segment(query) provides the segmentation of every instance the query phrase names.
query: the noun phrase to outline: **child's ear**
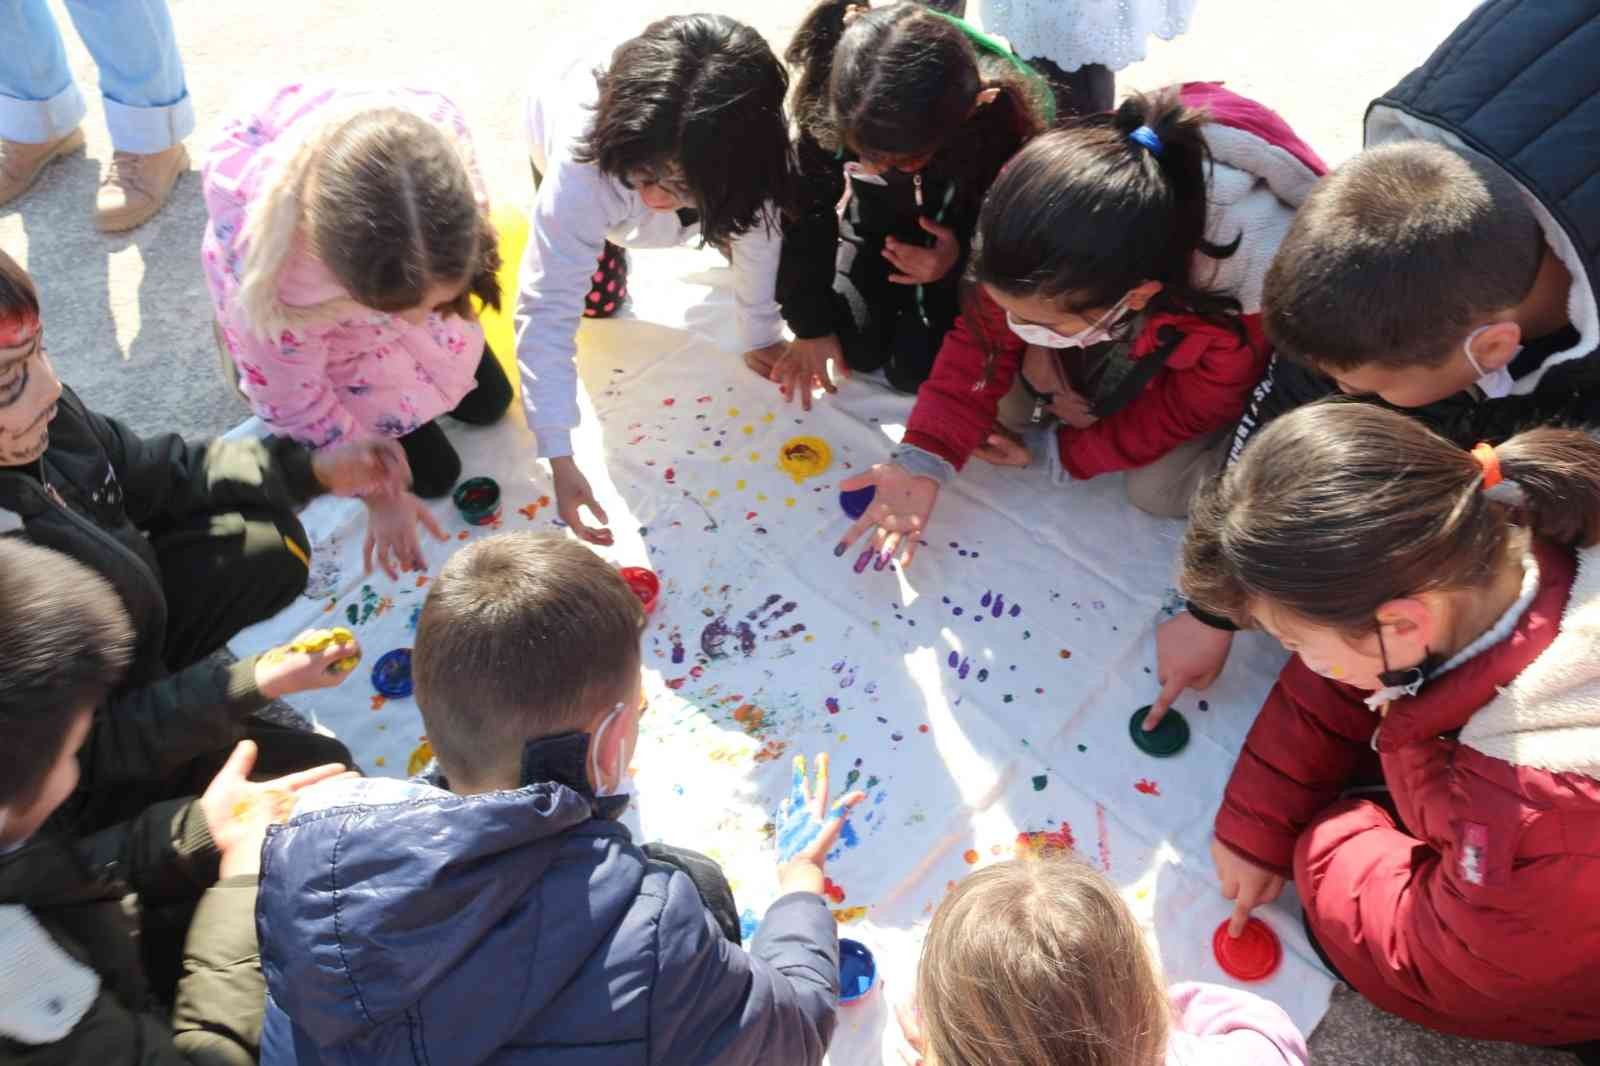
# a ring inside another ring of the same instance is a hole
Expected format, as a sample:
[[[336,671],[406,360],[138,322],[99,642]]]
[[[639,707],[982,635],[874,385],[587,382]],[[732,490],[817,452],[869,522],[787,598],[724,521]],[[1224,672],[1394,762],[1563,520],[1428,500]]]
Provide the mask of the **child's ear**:
[[[991,87],[981,90],[975,97],[972,110],[975,111],[980,108],[994,102],[999,96],[1002,90],[998,87]]]
[[[1163,288],[1163,283],[1153,280],[1142,283],[1129,291],[1126,297],[1128,308],[1133,311],[1142,311],[1148,304]]]
[[[1485,372],[1492,372],[1507,366],[1521,349],[1521,327],[1513,321],[1499,321],[1488,326],[1470,340],[1471,355]]]
[[[1379,607],[1376,617],[1382,631],[1383,645],[1390,659],[1389,668],[1399,669],[1417,665],[1427,656],[1429,649],[1436,646],[1439,633],[1439,620],[1435,608],[1426,600],[1415,596],[1387,601]]]

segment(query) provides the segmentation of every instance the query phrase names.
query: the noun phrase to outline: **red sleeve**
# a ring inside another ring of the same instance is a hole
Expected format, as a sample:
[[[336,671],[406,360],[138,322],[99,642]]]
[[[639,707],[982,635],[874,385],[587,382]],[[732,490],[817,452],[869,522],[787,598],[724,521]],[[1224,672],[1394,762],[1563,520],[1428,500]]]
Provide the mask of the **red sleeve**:
[[[1252,726],[1229,781],[1214,825],[1217,838],[1242,855],[1285,876],[1292,876],[1294,850],[1299,833],[1348,786],[1351,775],[1370,749],[1370,740],[1380,720],[1365,704],[1360,690],[1316,675],[1296,655],[1288,662]]]
[[[903,442],[945,458],[959,470],[992,432],[999,404],[1011,388],[1021,364],[1025,343],[1008,328],[1003,310],[977,288],[944,340],[929,378],[918,391]]]
[[[1254,315],[1242,317],[1246,340],[1231,328],[1189,316],[1156,315],[1137,342],[1143,358],[1163,344],[1160,331],[1179,329],[1184,333],[1164,367],[1125,408],[1085,429],[1063,428],[1057,433],[1061,465],[1072,478],[1081,480],[1150,464],[1186,441],[1234,424],[1243,413],[1250,393],[1264,375],[1268,354]]]

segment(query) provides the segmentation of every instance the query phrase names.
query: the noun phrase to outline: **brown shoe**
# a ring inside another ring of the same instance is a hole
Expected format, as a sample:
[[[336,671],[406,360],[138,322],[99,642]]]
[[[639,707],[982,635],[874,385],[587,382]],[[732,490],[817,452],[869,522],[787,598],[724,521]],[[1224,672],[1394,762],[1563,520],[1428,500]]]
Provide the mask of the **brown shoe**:
[[[116,151],[98,192],[96,208],[96,225],[101,232],[121,232],[140,226],[160,210],[179,175],[188,169],[189,159],[184,145],[180,143],[160,152],[149,154]]]
[[[76,128],[61,137],[51,141],[35,144],[0,139],[0,205],[6,204],[20,196],[33,185],[46,165],[55,159],[78,149],[84,145],[84,134]]]

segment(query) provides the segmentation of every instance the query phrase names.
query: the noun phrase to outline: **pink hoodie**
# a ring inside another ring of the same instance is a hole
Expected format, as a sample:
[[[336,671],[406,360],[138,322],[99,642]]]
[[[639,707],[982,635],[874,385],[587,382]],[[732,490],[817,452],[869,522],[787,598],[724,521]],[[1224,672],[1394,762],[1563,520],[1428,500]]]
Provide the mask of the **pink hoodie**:
[[[1170,985],[1168,993],[1173,1012],[1173,1026],[1166,1053],[1165,1066],[1308,1066],[1311,1059],[1303,1038],[1289,1016],[1280,1007],[1253,993],[1222,985],[1189,982]]]
[[[242,234],[276,171],[309,133],[333,116],[369,109],[404,108],[446,130],[463,150],[481,204],[486,203],[482,181],[472,160],[468,130],[455,104],[437,93],[405,89],[352,91],[296,84],[280,89],[260,110],[229,122],[203,162],[203,192],[210,219],[202,242],[202,263],[224,342],[239,371],[240,386],[256,412],[273,431],[318,447],[343,439],[404,435],[454,408],[471,389],[484,346],[483,329],[475,322],[431,313],[420,327],[354,303],[328,269],[299,243],[278,271],[278,322],[266,326],[267,337],[248,318],[238,298],[246,249]]]

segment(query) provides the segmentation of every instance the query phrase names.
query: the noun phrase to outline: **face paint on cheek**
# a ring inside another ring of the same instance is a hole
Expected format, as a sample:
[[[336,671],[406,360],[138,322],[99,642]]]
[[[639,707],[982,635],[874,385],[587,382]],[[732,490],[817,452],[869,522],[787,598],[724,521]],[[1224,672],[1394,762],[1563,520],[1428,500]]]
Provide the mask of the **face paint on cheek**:
[[[22,347],[31,340],[39,322],[36,317],[14,318],[0,319],[0,348],[15,348]]]

